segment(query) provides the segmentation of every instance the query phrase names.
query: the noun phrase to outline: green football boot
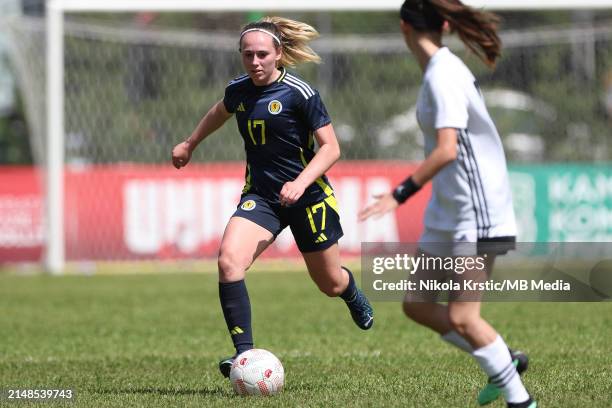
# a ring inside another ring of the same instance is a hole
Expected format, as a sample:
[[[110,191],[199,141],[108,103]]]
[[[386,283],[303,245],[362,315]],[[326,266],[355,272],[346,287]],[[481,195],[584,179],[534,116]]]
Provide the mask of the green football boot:
[[[486,405],[496,400],[501,395],[501,391],[497,385],[491,382],[490,378],[487,384],[479,393],[477,399],[480,406]],[[512,361],[516,368],[518,373],[520,374],[524,373],[527,369],[529,360],[527,355],[520,351],[511,351]]]

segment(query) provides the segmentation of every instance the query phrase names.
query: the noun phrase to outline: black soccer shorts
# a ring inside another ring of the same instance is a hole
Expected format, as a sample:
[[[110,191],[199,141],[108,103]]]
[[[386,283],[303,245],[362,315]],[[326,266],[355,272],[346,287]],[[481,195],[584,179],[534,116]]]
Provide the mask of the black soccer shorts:
[[[332,196],[315,203],[298,207],[284,207],[279,204],[270,203],[257,194],[249,193],[242,197],[233,216],[245,218],[257,224],[271,232],[276,237],[285,227],[289,226],[300,252],[313,252],[327,249],[337,242],[343,235],[335,198]]]

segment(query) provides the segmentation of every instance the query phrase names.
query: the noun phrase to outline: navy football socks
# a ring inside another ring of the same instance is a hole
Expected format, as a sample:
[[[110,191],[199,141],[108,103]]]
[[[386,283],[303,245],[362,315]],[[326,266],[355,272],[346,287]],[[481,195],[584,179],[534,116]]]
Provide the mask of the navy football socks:
[[[343,267],[342,268],[348,273],[349,277],[349,282],[347,287],[344,291],[340,296],[345,302],[349,302],[353,300],[355,298],[357,291],[357,289],[353,275],[349,270]]]
[[[343,293],[340,296],[346,303],[350,311],[352,318],[359,328],[366,330],[370,329],[372,327],[374,319],[374,312],[368,300],[362,291],[357,288],[353,275],[347,267],[342,267],[342,269],[346,270],[349,276],[349,282],[347,287]]]
[[[219,282],[219,296],[221,305],[227,326],[231,336],[237,354],[253,348],[253,344],[251,324],[251,310],[249,297],[244,279],[236,282],[225,283]]]

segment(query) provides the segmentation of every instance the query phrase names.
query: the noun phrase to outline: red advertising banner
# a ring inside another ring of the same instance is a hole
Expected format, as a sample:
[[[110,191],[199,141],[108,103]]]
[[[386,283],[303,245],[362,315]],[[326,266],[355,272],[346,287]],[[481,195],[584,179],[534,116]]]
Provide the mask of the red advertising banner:
[[[44,241],[43,205],[38,172],[32,167],[0,167],[0,263],[10,261],[38,261],[41,257]]]
[[[65,228],[66,256],[68,261],[97,260],[173,259],[215,257],[226,223],[235,210],[244,182],[244,163],[218,163],[214,164],[192,164],[178,171],[170,166],[144,165],[110,165],[67,168],[65,174]],[[339,244],[344,254],[358,255],[362,241],[416,241],[422,229],[422,216],[429,193],[428,189],[419,193],[395,213],[362,223],[357,223],[357,214],[371,199],[373,194],[388,191],[414,170],[414,165],[398,162],[345,162],[336,164],[328,174],[340,206],[342,226],[345,234]],[[43,201],[38,173],[33,167],[3,167],[0,173],[0,262],[38,261],[43,253],[44,235]],[[267,257],[298,256],[298,251],[288,228],[263,255]]]

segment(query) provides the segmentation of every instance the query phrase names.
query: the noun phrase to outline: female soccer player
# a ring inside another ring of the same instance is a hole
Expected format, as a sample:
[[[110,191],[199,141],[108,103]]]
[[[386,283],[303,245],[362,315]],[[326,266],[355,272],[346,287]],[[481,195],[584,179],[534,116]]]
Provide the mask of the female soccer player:
[[[405,0],[400,11],[400,26],[406,43],[423,70],[423,82],[417,102],[417,118],[425,137],[426,160],[411,175],[392,192],[378,196],[376,201],[361,212],[360,219],[381,215],[395,209],[428,182],[432,180],[432,195],[425,214],[425,230],[420,240],[421,248],[433,248],[428,243],[485,242],[514,242],[516,233],[515,221],[504,153],[498,133],[487,111],[475,78],[462,61],[442,45],[442,33],[447,28],[456,32],[464,43],[489,66],[493,66],[500,53],[501,44],[496,32],[498,19],[495,15],[477,11],[464,5],[458,0]],[[536,403],[526,391],[518,372],[527,368],[526,356],[518,352],[513,356],[498,332],[480,316],[480,301],[450,301],[447,306],[432,301],[417,303],[407,295],[403,305],[406,316],[440,333],[443,339],[472,354],[489,378],[489,382],[477,397],[480,404],[487,404],[503,394],[509,407],[536,407]],[[494,256],[488,256],[488,271],[492,266]]]
[[[253,347],[250,303],[245,282],[245,272],[259,255],[268,247],[285,227],[290,227],[311,277],[322,292],[329,296],[339,296],[345,301],[356,324],[365,331],[373,325],[373,311],[367,299],[357,287],[350,271],[341,266],[337,242],[344,235],[339,220],[338,203],[324,173],[340,158],[340,149],[328,114],[318,92],[302,79],[287,71],[286,67],[305,62],[320,62],[319,56],[308,46],[308,42],[318,36],[317,30],[306,24],[278,17],[265,17],[260,21],[246,25],[240,35],[239,48],[246,73],[230,82],[225,90],[225,96],[209,110],[189,137],[173,148],[172,163],[177,169],[187,165],[196,146],[235,114],[239,131],[244,141],[247,159],[245,184],[240,201],[224,232],[218,258],[220,303],[236,352],[234,356],[220,361],[219,370],[228,378],[233,359],[239,354]],[[320,147],[314,152],[315,139]]]

